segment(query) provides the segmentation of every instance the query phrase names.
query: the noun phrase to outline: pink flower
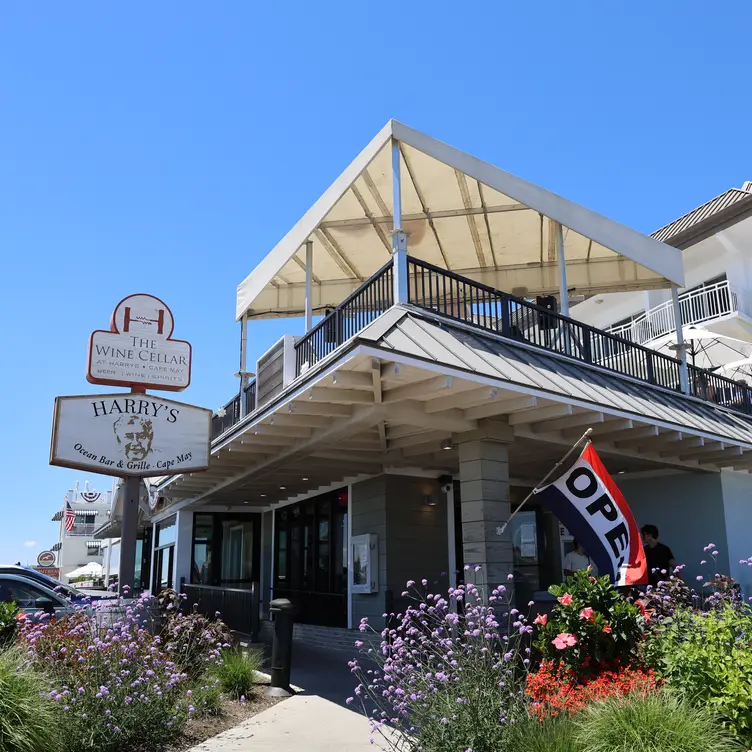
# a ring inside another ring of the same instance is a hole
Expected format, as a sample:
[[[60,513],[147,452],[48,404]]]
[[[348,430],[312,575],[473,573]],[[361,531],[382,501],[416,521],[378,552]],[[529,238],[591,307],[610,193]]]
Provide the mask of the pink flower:
[[[567,633],[561,633],[551,642],[557,649],[562,650],[574,646],[577,642],[577,638],[575,635]]]
[[[546,625],[548,621],[548,616],[547,614],[543,614],[537,616],[534,621],[534,624],[542,626]]]
[[[579,618],[592,622],[594,622],[594,612],[591,607],[583,608],[579,615]]]
[[[558,598],[558,602],[563,605],[568,606],[572,604],[573,598],[571,594],[567,593]]]
[[[603,625],[602,629],[603,633],[604,633],[608,634],[612,632],[612,628],[607,622]]]

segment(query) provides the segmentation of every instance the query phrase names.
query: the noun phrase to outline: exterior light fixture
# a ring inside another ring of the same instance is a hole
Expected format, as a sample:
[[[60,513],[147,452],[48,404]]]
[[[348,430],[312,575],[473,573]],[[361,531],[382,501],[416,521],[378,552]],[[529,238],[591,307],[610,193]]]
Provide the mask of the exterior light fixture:
[[[261,499],[262,498],[266,498],[266,494],[260,494]]]
[[[453,448],[453,446],[451,438],[446,438],[448,439],[443,440],[441,444],[441,449],[444,450],[448,450]]]
[[[437,500],[435,496],[431,495],[423,495],[423,502],[425,506],[433,507],[437,505]]]
[[[304,481],[308,481],[309,479],[309,478],[304,476],[303,478],[302,476],[302,480]]]
[[[278,487],[281,489],[279,490],[286,490],[286,488],[287,487],[283,486]]]

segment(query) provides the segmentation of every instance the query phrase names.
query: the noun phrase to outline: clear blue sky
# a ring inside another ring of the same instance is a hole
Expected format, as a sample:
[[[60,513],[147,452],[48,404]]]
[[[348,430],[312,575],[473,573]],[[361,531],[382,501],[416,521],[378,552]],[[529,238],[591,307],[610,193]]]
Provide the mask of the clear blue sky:
[[[28,2],[6,0],[0,9],[0,379],[4,431],[0,439],[0,562],[31,559],[57,539],[51,518],[68,487],[85,475],[47,465],[54,396],[96,392],[83,378],[88,334],[106,325],[116,301],[133,292],[150,292],[167,301],[176,317],[176,336],[193,341],[195,382],[179,399],[217,409],[237,387],[239,326],[234,322],[235,287],[387,120],[395,118],[638,229],[648,232],[752,175],[749,34],[752,6],[745,0],[713,5],[695,0],[652,2],[366,2]],[[256,322],[249,331],[252,358],[299,321]],[[112,481],[96,475],[90,479],[102,491]]]

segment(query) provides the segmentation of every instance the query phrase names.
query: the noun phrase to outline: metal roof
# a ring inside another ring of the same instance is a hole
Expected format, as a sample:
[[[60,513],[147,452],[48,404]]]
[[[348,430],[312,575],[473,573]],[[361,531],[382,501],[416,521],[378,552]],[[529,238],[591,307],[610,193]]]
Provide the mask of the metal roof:
[[[747,200],[752,207],[752,181],[747,181],[741,189],[734,188],[730,189],[652,233],[653,238],[667,244],[673,239],[692,228],[702,223],[741,201]]]
[[[306,242],[312,243],[312,297],[314,314],[337,305],[392,257],[390,233],[393,221],[392,144],[398,144],[402,194],[402,217],[410,255],[500,289],[521,291],[522,296],[558,292],[558,262],[552,222],[563,225],[568,286],[572,295],[657,288],[685,282],[681,254],[675,249],[395,121],[390,121],[238,287],[235,315],[261,318],[302,315],[304,309]]]
[[[383,329],[386,322],[377,321],[358,335],[360,340],[369,339],[378,347],[464,371],[531,389],[538,393],[545,392],[556,398],[590,403],[602,410],[612,410],[642,418],[728,439],[752,446],[752,421],[703,401],[644,384],[537,349],[527,348],[476,330],[433,319],[397,308],[403,314],[391,320],[388,330]]]

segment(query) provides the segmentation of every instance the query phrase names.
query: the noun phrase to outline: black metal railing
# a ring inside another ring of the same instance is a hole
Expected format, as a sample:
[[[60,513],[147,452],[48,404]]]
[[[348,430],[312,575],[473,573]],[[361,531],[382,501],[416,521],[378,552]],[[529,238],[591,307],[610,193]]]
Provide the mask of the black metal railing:
[[[309,332],[295,343],[296,358],[296,376],[306,371],[364,328],[393,305],[393,262],[391,260],[327,315]]]
[[[249,382],[243,390],[244,410],[244,414],[247,415],[251,414],[256,408],[256,380],[254,379]]]
[[[186,597],[183,603],[183,609],[190,613],[194,609],[205,616],[212,617],[218,612],[220,617],[231,630],[251,636],[253,641],[258,641],[260,610],[260,605],[258,595],[259,589],[257,583],[252,583],[249,588],[235,588],[188,584],[181,581],[181,591]]]
[[[626,376],[674,390],[680,391],[680,361],[639,345],[619,336],[607,333],[543,307],[445,270],[423,261],[410,257],[408,261],[408,299],[411,304],[533,346],[565,355],[589,364],[594,364]]]
[[[217,412],[212,418],[212,440],[217,438],[240,420],[240,394],[236,395]]]
[[[688,365],[690,392],[697,398],[748,414],[752,414],[752,388],[745,382],[735,381],[706,370]]]

